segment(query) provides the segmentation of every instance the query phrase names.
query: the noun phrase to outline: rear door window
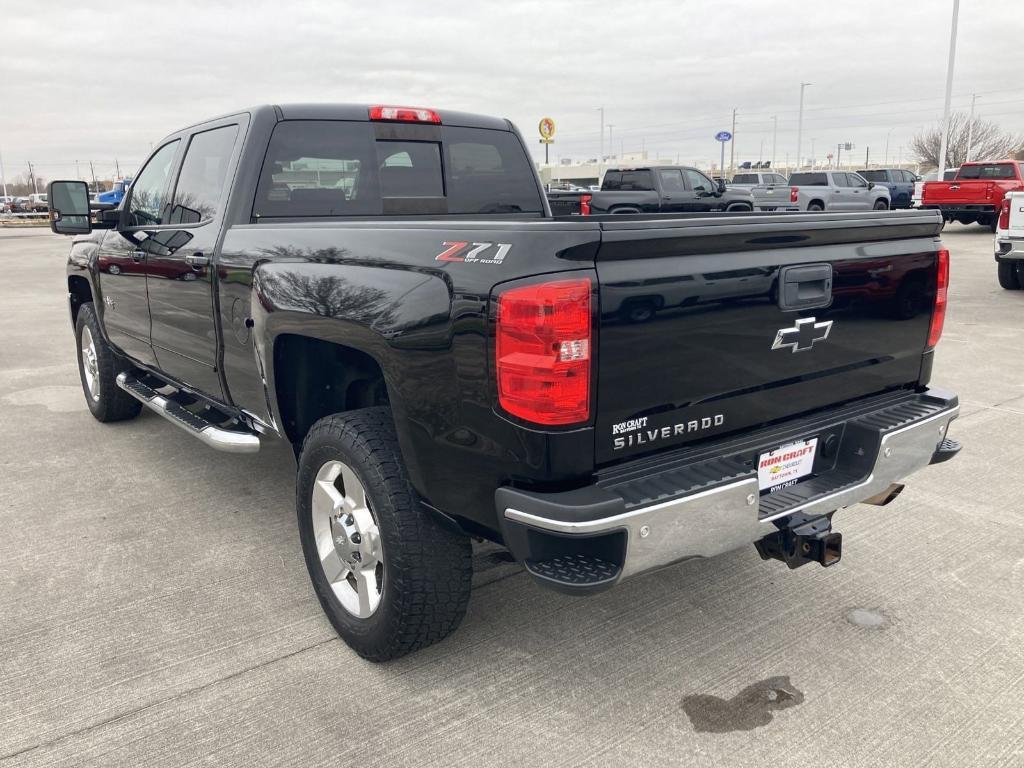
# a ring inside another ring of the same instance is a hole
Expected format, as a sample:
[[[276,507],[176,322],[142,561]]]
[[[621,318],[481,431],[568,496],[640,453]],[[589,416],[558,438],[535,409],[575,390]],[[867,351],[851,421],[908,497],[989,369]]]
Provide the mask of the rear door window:
[[[686,192],[681,172],[676,169],[661,169],[658,171],[663,194],[670,195]]]
[[[501,130],[442,127],[440,141],[378,140],[373,123],[352,121],[296,120],[280,122],[274,130],[262,169],[253,208],[253,218],[452,214],[542,213],[543,205],[529,158],[513,133]]]
[[[653,191],[653,186],[651,172],[648,170],[640,170],[636,171],[623,171],[619,189],[622,191]]]
[[[190,224],[209,220],[216,217],[224,188],[228,166],[238,131],[237,125],[229,125],[195,134],[190,140],[177,181],[169,220],[170,224]]]

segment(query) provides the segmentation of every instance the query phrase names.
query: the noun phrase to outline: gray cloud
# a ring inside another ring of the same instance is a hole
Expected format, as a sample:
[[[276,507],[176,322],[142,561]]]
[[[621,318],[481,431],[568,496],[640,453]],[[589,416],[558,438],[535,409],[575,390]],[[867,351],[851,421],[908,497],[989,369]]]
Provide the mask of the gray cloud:
[[[192,122],[255,103],[305,101],[408,103],[506,115],[521,127],[537,157],[536,122],[546,114],[556,119],[559,129],[552,156],[596,157],[599,144],[598,106],[604,104],[616,146],[704,164],[717,159],[714,131],[728,127],[733,106],[738,108],[737,159],[771,156],[772,115],[778,116],[778,160],[795,152],[798,82],[809,79],[805,120],[805,155],[814,137],[818,156],[839,141],[851,141],[880,159],[888,134],[891,157],[917,130],[941,115],[951,3],[945,0],[710,2],[445,2],[193,2],[87,6],[61,2],[7,6],[0,38],[5,55],[0,97],[0,150],[11,177],[31,158],[47,178],[74,172],[75,159],[109,168],[116,156],[126,171],[137,165],[161,136]],[[1024,3],[1019,0],[963,0],[953,106],[966,109],[972,92],[979,92],[978,113],[1018,130],[1024,125],[1024,86],[1015,79],[1024,27]]]

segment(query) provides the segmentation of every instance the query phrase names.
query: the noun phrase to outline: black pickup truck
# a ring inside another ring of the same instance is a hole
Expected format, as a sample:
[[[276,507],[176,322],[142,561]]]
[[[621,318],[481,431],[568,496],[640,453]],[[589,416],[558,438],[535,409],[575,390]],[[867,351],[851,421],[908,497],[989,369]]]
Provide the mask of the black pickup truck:
[[[698,169],[684,166],[650,166],[635,168],[611,168],[604,173],[601,190],[593,192],[573,191],[549,191],[547,195],[552,213],[557,216],[574,215],[664,213],[688,213],[717,211],[748,212],[754,210],[754,201],[748,189],[728,188],[724,182],[714,182]]]
[[[959,412],[956,396],[928,385],[945,312],[948,263],[937,212],[794,215],[552,217],[523,140],[507,120],[445,111],[383,106],[293,105],[258,107],[191,126],[157,143],[117,210],[91,211],[84,182],[62,181],[49,185],[51,228],[74,237],[66,283],[86,403],[102,423],[133,418],[144,405],[216,450],[252,452],[271,439],[290,442],[297,460],[296,505],[302,548],[316,595],[339,634],[364,658],[386,660],[438,641],[458,626],[469,601],[473,537],[501,542],[538,582],[581,595],[678,561],[714,555],[753,543],[764,559],[832,565],[841,557],[841,536],[832,529],[833,512],[859,502],[886,504],[908,474],[958,452],[946,429]],[[625,303],[657,297],[656,310],[638,317],[620,311]]]

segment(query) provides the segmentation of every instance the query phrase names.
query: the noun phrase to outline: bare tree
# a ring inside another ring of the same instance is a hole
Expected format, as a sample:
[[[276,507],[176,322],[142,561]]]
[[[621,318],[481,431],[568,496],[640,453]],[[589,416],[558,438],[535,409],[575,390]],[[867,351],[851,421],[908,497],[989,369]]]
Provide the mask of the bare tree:
[[[951,113],[945,168],[957,168],[967,160],[968,136],[971,132],[971,160],[987,160],[1002,159],[1024,151],[1024,135],[1006,132],[994,123],[975,117],[971,122],[963,112]],[[912,139],[911,149],[924,171],[937,168],[942,135],[940,124],[920,133]],[[969,128],[973,121],[973,133]]]

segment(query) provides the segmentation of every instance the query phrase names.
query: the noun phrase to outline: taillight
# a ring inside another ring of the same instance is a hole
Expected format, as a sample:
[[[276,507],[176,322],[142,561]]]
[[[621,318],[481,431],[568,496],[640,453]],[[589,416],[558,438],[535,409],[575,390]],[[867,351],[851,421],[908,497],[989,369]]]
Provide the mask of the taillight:
[[[591,215],[591,205],[592,195],[588,194],[582,194],[580,197],[580,215],[587,216]]]
[[[998,222],[998,229],[1009,229],[1010,211],[1010,200],[1008,197],[1004,197],[1001,203]]]
[[[941,338],[946,310],[949,278],[949,250],[942,249],[937,252],[937,276],[935,300],[927,344],[929,348],[935,347]]]
[[[790,203],[794,203],[798,202],[798,188],[794,186],[790,190]]]
[[[584,278],[548,282],[507,290],[497,298],[496,367],[499,405],[508,413],[534,423],[546,425],[562,425],[586,422],[590,416],[591,328],[591,280]]]
[[[391,121],[425,123],[440,124],[441,119],[438,113],[433,110],[415,107],[408,107],[377,105],[369,107],[369,119],[376,121]]]

